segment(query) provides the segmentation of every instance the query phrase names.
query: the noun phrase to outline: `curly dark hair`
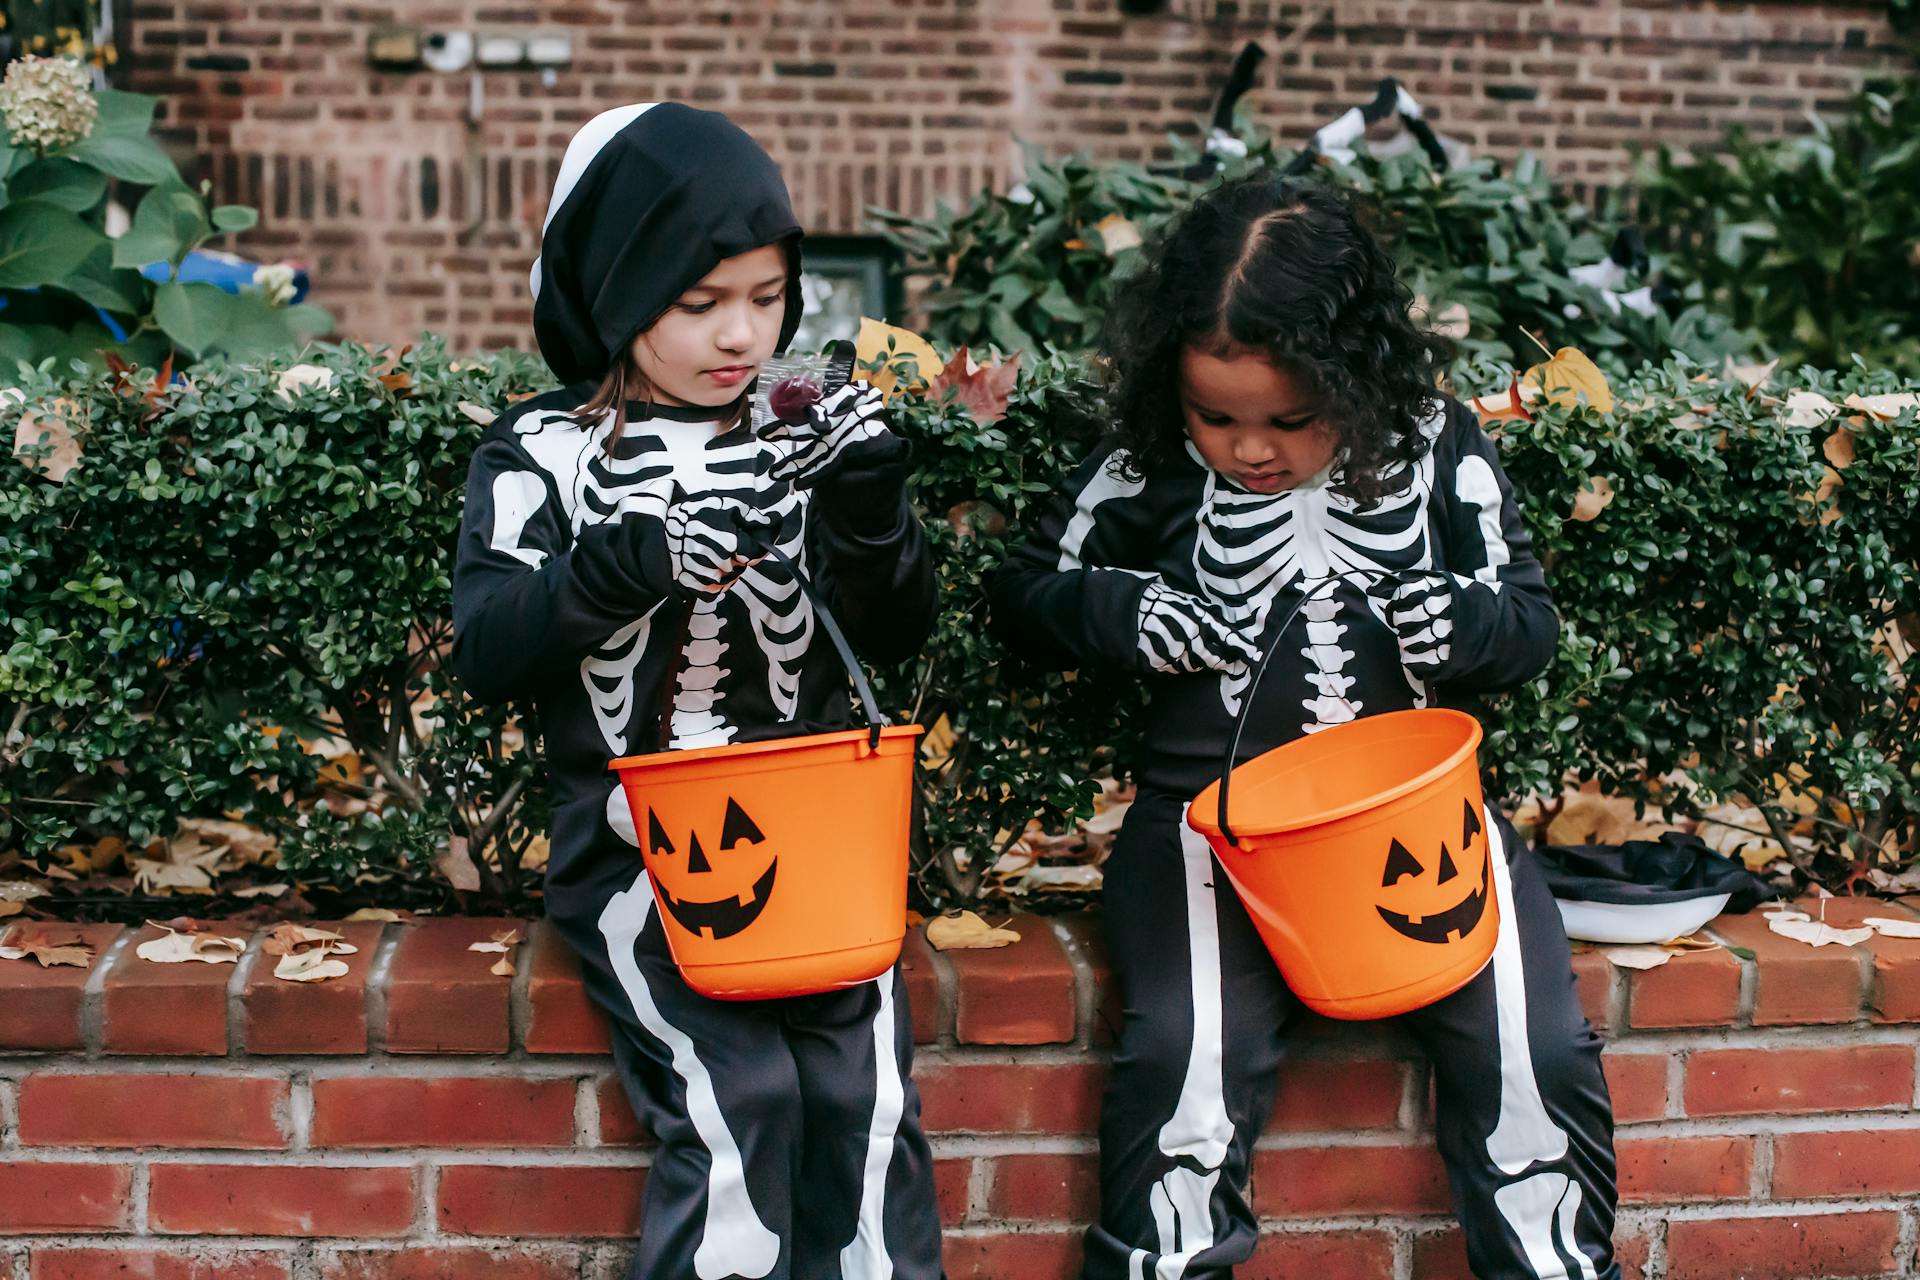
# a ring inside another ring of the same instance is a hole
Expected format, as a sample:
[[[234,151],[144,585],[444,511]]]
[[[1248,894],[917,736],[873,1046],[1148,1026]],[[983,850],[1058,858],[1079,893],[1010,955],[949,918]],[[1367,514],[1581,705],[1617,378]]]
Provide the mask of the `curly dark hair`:
[[[1185,440],[1179,396],[1178,355],[1188,345],[1215,355],[1250,349],[1308,381],[1317,395],[1320,419],[1336,429],[1341,488],[1364,503],[1378,500],[1389,477],[1422,456],[1429,444],[1415,426],[1434,411],[1441,396],[1437,380],[1454,355],[1452,343],[1417,326],[1409,315],[1411,293],[1397,278],[1394,264],[1337,191],[1322,181],[1261,174],[1223,184],[1200,197],[1148,250],[1141,270],[1115,288],[1103,344],[1116,384],[1117,427],[1135,480],[1179,456]]]

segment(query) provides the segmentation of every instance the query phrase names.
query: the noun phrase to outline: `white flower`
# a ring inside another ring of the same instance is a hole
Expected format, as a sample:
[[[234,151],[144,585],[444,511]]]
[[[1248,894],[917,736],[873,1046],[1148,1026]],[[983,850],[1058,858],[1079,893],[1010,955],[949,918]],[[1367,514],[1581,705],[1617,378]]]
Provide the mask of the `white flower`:
[[[58,58],[28,57],[10,63],[0,86],[0,114],[14,143],[43,156],[85,140],[92,132],[98,116],[98,106],[92,92],[89,72],[78,63]]]
[[[1036,197],[1030,188],[1024,183],[1018,183],[1007,191],[1006,198],[1010,202],[1023,205],[1034,204]]]
[[[281,306],[289,304],[295,296],[295,270],[286,264],[266,264],[258,267],[253,276],[253,285],[261,291],[272,305]]]

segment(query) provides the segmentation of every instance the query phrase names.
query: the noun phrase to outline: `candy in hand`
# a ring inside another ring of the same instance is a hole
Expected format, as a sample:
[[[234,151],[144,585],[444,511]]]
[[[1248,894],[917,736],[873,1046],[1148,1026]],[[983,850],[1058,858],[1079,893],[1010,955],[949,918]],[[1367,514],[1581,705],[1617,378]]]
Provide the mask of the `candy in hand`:
[[[773,386],[768,396],[768,406],[774,418],[782,422],[795,423],[804,421],[808,410],[822,398],[823,388],[817,378],[801,373],[784,378]]]

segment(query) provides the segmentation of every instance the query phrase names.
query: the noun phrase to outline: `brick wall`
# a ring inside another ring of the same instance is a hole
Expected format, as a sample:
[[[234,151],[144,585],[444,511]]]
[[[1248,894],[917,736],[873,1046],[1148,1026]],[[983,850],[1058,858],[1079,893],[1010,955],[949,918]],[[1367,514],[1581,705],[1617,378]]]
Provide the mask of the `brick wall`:
[[[556,935],[537,925],[511,980],[487,973],[494,958],[466,950],[505,922],[449,920],[401,926],[345,925],[359,949],[348,977],[315,987],[273,981],[255,943],[238,967],[146,964],[132,952],[149,931],[90,926],[99,955],[89,970],[0,965],[0,1279],[283,1280],[619,1277],[638,1218],[648,1146],[610,1073],[605,1030]],[[1618,1241],[1632,1277],[1661,1280],[1920,1275],[1920,1108],[1916,1108],[1920,942],[1876,938],[1870,946],[1813,950],[1770,934],[1752,918],[1725,918],[1714,929],[1754,958],[1723,951],[1681,955],[1661,969],[1628,975],[1589,952],[1575,958],[1582,1002],[1611,1040],[1606,1063],[1617,1111],[1624,1205]],[[1113,1015],[1106,967],[1090,919],[1018,920],[1023,942],[1005,951],[933,955],[915,938],[907,953],[922,1087],[954,1280],[1049,1280],[1074,1274],[1079,1228],[1095,1210],[1094,1129]],[[1426,1071],[1407,1043],[1362,1024],[1307,1023],[1254,1165],[1254,1202],[1268,1229],[1247,1280],[1312,1274],[1318,1280],[1439,1280],[1467,1275],[1431,1134]],[[1836,903],[1829,920],[1920,911],[1910,905]]]
[[[636,99],[677,99],[724,109],[768,146],[788,176],[805,223],[819,232],[858,233],[868,203],[920,212],[1006,181],[1019,159],[1011,138],[1135,159],[1162,153],[1168,131],[1193,131],[1238,47],[1326,14],[1266,67],[1248,102],[1285,137],[1301,138],[1391,73],[1409,84],[1444,130],[1494,154],[1530,147],[1571,179],[1606,182],[1621,176],[1628,143],[1709,143],[1731,122],[1765,135],[1799,127],[1805,111],[1831,108],[1869,77],[1912,73],[1912,59],[1889,32],[1885,4],[1770,3],[1735,6],[1684,0],[1384,0],[1339,5],[1171,0],[1175,18],[1121,19],[1115,0],[761,0],[751,2],[432,0],[403,5],[354,0],[132,0],[128,86],[167,97],[161,120],[187,152],[200,157],[220,199],[257,205],[265,216],[247,251],[308,262],[349,335],[401,341],[428,327],[449,334],[458,348],[527,344],[526,277],[552,176],[571,130],[596,111]],[[399,20],[439,29],[521,34],[572,32],[576,58],[548,88],[534,72],[486,74],[479,124],[468,126],[469,75],[377,73],[367,66],[366,37],[377,23]]]

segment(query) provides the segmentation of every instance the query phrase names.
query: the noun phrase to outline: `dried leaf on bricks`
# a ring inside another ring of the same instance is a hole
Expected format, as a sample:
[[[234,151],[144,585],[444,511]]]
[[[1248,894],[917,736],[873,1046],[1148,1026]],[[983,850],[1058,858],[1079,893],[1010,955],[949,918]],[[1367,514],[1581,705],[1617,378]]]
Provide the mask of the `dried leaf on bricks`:
[[[959,911],[934,918],[925,926],[928,943],[937,950],[974,949],[991,949],[1012,945],[1020,940],[1020,934],[1010,929],[991,926],[973,911]]]
[[[43,968],[62,966],[86,967],[92,959],[92,949],[77,932],[69,929],[46,929],[17,925],[0,937],[0,959],[33,960]]]
[[[317,982],[348,975],[350,970],[346,963],[332,958],[326,951],[316,949],[283,955],[275,966],[274,975],[277,979],[296,982]]]
[[[1890,918],[1890,917],[1865,917],[1862,923],[1882,935],[1893,938],[1920,939],[1920,920]]]
[[[518,930],[508,930],[494,933],[491,940],[471,943],[468,949],[473,952],[496,953],[507,953],[520,941]]]

